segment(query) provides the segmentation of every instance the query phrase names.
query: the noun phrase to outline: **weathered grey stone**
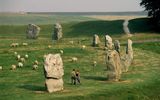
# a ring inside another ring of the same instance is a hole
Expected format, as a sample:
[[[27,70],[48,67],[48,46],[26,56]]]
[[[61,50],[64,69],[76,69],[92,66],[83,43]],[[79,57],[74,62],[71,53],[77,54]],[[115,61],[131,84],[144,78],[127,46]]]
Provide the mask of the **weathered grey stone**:
[[[60,55],[61,54],[47,54],[49,55],[45,55],[44,66],[44,72],[46,80],[46,84],[45,82],[48,92],[52,93],[51,92],[59,91],[63,89],[63,82],[62,78],[64,74],[63,65],[62,59]]]
[[[117,40],[115,40],[114,45],[115,50],[119,53],[120,56],[120,42]]]
[[[99,36],[96,34],[93,36],[93,44],[92,42],[93,47],[99,46],[100,42]]]
[[[46,79],[46,80],[45,84],[49,93],[50,93],[63,90],[63,79],[62,78],[60,79]]]
[[[52,38],[53,40],[57,40],[61,39],[63,35],[62,30],[62,26],[58,23],[57,22],[54,26],[54,30]]]
[[[28,39],[37,39],[40,31],[40,27],[34,24],[29,24],[27,28],[26,34]]]
[[[129,67],[133,61],[133,53],[132,44],[132,40],[128,39],[128,42],[126,48],[126,54],[121,57],[122,69],[123,72],[127,72],[129,68]]]
[[[105,47],[109,48],[107,49],[109,50],[113,49],[113,47],[112,38],[108,35],[106,35],[105,38]]]
[[[122,71],[121,70],[121,62],[120,57],[117,51],[115,50],[108,50],[106,54],[106,63],[108,72],[107,75],[109,81],[119,81],[120,80]]]

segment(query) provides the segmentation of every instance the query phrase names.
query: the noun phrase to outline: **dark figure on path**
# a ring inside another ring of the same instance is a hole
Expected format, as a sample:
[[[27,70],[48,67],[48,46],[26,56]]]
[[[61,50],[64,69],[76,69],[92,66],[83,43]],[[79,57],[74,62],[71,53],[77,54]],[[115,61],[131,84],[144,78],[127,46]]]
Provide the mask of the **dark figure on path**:
[[[78,69],[76,72],[76,79],[79,84],[80,84],[80,73]]]
[[[77,85],[76,84],[76,73],[74,68],[71,73],[71,84]]]

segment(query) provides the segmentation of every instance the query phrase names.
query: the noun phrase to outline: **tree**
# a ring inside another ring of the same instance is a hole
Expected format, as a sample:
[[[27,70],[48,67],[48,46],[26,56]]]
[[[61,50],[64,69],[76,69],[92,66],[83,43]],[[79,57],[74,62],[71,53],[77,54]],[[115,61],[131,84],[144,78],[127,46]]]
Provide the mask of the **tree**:
[[[160,0],[142,0],[140,4],[141,6],[145,7],[145,10],[148,11],[148,16],[151,17],[152,21],[153,22],[155,26],[160,28]]]

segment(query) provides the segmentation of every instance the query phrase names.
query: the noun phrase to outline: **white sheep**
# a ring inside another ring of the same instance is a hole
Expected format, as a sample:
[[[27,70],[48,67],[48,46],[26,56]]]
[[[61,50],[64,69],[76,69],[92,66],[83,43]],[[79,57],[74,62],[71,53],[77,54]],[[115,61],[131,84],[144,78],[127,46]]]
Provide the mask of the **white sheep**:
[[[76,62],[78,59],[79,58],[73,57],[72,58],[72,62]]]
[[[23,46],[28,46],[28,43],[22,43]]]
[[[25,62],[25,58],[20,58],[20,61],[24,63]]]
[[[82,46],[83,51],[86,47],[85,45],[82,45]]]
[[[34,65],[38,65],[39,63],[36,59],[34,62]]]
[[[64,53],[63,50],[60,50],[60,53],[63,54]]]
[[[93,61],[93,66],[96,66],[97,64],[97,62],[95,61]]]
[[[11,47],[15,47],[19,46],[19,43],[11,43],[10,47],[11,45]]]
[[[74,44],[74,41],[69,41],[70,44]]]
[[[20,60],[21,56],[19,55],[17,55],[17,60]]]
[[[12,70],[16,70],[16,65],[12,65],[10,69]]]
[[[25,58],[28,59],[28,55],[26,53]]]
[[[0,70],[3,70],[3,68],[4,67],[0,66]]]
[[[18,65],[19,68],[23,67],[23,63],[21,62],[19,62]]]
[[[14,55],[17,55],[19,53],[15,52],[14,51]]]
[[[49,45],[48,44],[48,48],[51,48],[53,46]]]
[[[33,70],[34,70],[38,69],[38,65],[33,65]]]

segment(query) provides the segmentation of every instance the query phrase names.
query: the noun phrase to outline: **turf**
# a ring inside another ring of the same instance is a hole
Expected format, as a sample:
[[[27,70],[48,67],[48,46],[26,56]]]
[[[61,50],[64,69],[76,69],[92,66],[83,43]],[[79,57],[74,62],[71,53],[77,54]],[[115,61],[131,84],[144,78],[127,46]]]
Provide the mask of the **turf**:
[[[106,67],[104,58],[105,52],[103,49],[104,44],[103,37],[107,31],[114,39],[119,39],[122,44],[121,51],[125,51],[125,45],[128,38],[123,33],[120,27],[121,20],[114,21],[90,20],[92,21],[85,20],[87,21],[74,21],[69,20],[66,22],[62,23],[64,35],[63,39],[57,42],[51,40],[52,28],[53,24],[38,24],[42,29],[39,38],[36,40],[30,40],[26,39],[25,34],[26,25],[0,25],[0,65],[3,66],[3,70],[0,73],[0,100],[50,100],[54,99],[63,100],[125,100],[160,100],[160,72],[160,61],[159,63],[160,55],[160,42],[144,42],[150,40],[156,40],[160,39],[160,34],[153,32],[150,28],[149,31],[136,28],[136,34],[131,38],[135,43],[133,44],[134,54],[134,61],[130,67],[129,72],[123,73],[122,78],[120,82],[108,82],[106,76]],[[64,80],[64,90],[60,92],[48,94],[46,91],[44,84],[45,80],[43,72],[43,55],[50,53],[59,53],[59,50],[63,50],[64,54],[61,55],[63,60],[65,73],[63,78]],[[19,68],[13,71],[9,70],[12,64],[18,64],[14,55],[15,51],[22,55],[28,54],[29,56],[25,63],[23,68]],[[74,86],[70,84],[70,73],[73,68],[80,70],[82,84]],[[96,33],[99,33],[102,42],[100,47],[95,48],[91,47],[92,35]],[[40,63],[38,70],[32,70],[32,64],[34,60],[38,60]],[[9,45],[13,42],[18,42],[21,46],[13,48]],[[78,62],[72,62],[69,60],[73,57],[78,57]],[[97,66],[93,68],[92,64],[95,59],[97,62]],[[29,45],[27,46],[22,46],[21,44],[26,41]],[[82,50],[81,47],[82,45],[86,45],[86,49]],[[51,48],[48,48],[48,44],[52,46]],[[70,41],[74,41],[74,44],[71,44]],[[136,27],[133,22],[132,26]],[[141,21],[141,24],[143,24],[145,22]]]

